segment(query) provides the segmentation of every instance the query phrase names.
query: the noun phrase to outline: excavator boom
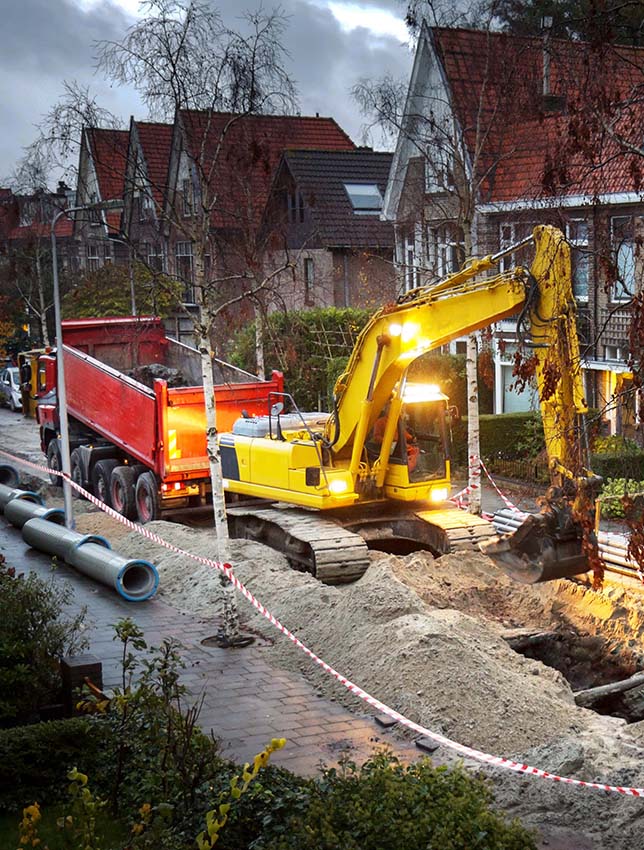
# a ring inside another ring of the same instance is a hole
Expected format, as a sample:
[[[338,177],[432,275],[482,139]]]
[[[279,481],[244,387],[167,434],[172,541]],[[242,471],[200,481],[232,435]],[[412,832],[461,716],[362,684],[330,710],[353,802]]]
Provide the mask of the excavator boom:
[[[235,534],[263,539],[290,548],[290,559],[302,568],[327,573],[335,582],[366,568],[367,558],[357,554],[361,566],[339,565],[349,550],[349,538],[337,531],[338,526],[356,533],[372,547],[402,552],[405,546],[430,549],[436,556],[452,550],[456,540],[475,542],[494,533],[490,524],[470,515],[466,529],[456,509],[446,510],[450,481],[447,398],[434,386],[411,379],[409,366],[421,356],[453,340],[517,314],[520,330],[533,351],[547,447],[555,483],[564,483],[567,493],[585,473],[575,446],[579,416],[586,411],[580,373],[569,250],[562,233],[546,225],[534,229],[535,257],[530,271],[520,267],[490,275],[502,256],[524,245],[515,246],[497,255],[476,259],[434,286],[420,287],[378,310],[360,333],[346,369],[335,384],[332,414],[292,413],[237,421],[231,433],[218,435],[225,488],[239,498],[282,504],[282,508],[250,509],[242,504],[228,512]],[[549,540],[556,554],[566,545],[568,554],[559,559],[537,548],[526,526],[514,541],[524,540],[519,549],[488,552],[499,560],[510,560],[514,568],[524,557],[535,564],[542,555],[546,565],[535,570],[542,579],[582,569],[579,528],[560,507],[537,535]],[[337,525],[331,531],[312,511],[321,512]],[[322,552],[315,567],[315,551]]]

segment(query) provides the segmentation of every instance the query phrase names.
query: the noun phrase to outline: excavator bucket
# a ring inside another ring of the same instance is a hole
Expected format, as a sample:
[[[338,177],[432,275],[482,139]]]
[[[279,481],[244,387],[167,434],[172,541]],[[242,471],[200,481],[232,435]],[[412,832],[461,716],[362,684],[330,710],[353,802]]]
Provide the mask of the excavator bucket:
[[[512,579],[526,584],[530,584],[575,576],[586,572],[590,569],[583,545],[583,536],[581,526],[572,520],[570,513],[548,511],[537,515],[530,515],[516,531],[483,541],[479,545],[480,550],[487,555]]]

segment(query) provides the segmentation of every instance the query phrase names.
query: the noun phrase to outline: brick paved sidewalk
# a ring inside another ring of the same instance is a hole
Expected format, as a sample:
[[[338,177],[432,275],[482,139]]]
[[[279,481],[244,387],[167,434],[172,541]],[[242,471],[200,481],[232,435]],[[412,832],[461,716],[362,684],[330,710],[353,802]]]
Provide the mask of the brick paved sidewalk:
[[[287,746],[272,756],[271,761],[302,775],[311,775],[317,771],[321,761],[331,767],[345,751],[356,763],[363,763],[378,746],[387,745],[404,761],[410,761],[422,755],[419,749],[393,732],[381,728],[370,714],[353,714],[341,706],[317,695],[313,688],[297,674],[274,668],[267,663],[268,648],[257,645],[242,649],[223,649],[202,644],[203,640],[216,634],[219,624],[216,618],[207,621],[178,611],[157,598],[141,603],[128,603],[115,592],[86,578],[63,564],[54,571],[55,580],[69,581],[74,589],[74,610],[87,605],[86,623],[89,627],[90,652],[103,663],[103,686],[108,689],[120,683],[120,643],[114,640],[113,624],[125,617],[131,618],[144,631],[147,644],[158,646],[165,637],[175,637],[184,647],[181,654],[187,666],[182,679],[195,698],[205,696],[199,724],[222,741],[223,754],[240,762],[249,761],[273,737],[286,737]],[[0,548],[9,566],[35,572],[43,578],[51,574],[51,557],[27,547],[18,530],[10,527],[0,514]],[[361,710],[361,703],[356,699],[357,711]],[[276,632],[276,640],[285,639]]]

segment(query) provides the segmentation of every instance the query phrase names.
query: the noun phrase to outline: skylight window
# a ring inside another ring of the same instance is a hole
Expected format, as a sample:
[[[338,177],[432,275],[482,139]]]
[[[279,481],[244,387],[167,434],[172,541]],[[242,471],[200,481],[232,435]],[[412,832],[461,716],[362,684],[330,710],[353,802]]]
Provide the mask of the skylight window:
[[[344,183],[344,186],[353,207],[354,213],[376,215],[381,212],[383,204],[382,196],[377,185],[373,184]]]

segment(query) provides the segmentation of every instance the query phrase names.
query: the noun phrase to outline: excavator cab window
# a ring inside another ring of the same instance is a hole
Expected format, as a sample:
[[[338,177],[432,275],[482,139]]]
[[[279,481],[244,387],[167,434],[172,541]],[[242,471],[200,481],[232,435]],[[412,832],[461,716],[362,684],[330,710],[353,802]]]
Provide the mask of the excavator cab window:
[[[406,456],[410,480],[414,482],[444,478],[446,474],[446,460],[449,456],[446,423],[446,406],[444,400],[405,404],[399,425],[399,430]]]

